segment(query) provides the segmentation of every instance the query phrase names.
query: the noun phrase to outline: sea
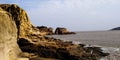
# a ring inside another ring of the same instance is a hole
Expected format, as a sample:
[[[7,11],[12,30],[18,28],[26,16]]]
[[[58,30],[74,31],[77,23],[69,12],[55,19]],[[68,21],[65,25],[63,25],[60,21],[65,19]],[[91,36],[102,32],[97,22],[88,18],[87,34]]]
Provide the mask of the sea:
[[[86,44],[88,46],[97,46],[101,47],[101,48],[103,51],[104,52],[110,53],[110,55],[102,58],[99,60],[120,60],[120,31],[78,31],[80,32],[76,32],[76,34],[64,35],[50,35],[50,37],[52,37],[66,41],[73,41],[73,43],[78,44]]]

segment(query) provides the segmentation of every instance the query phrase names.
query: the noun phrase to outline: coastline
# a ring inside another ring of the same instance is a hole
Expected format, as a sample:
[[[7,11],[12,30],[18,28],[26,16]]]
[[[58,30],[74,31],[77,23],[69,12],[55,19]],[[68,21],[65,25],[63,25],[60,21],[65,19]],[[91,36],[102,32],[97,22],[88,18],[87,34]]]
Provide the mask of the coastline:
[[[81,32],[76,32],[76,35],[55,35],[51,36],[53,37],[67,41],[73,41],[73,43],[78,44],[85,44],[89,47],[90,46],[102,47],[100,48],[104,51],[102,52],[109,53],[110,53],[110,55],[102,58],[99,60],[119,60],[120,58],[120,45],[118,45],[120,44],[116,45],[116,40],[117,40],[119,44],[119,37],[120,31],[83,31]],[[106,39],[106,43],[107,42],[109,43],[104,44],[103,40],[104,42]],[[102,42],[99,42],[102,38],[103,39]],[[99,44],[98,44],[94,42],[98,42]],[[91,36],[92,35],[94,36]],[[96,38],[96,41],[95,40]],[[90,41],[87,41],[88,40]]]
[[[119,45],[120,39],[119,41],[120,37],[119,38],[120,34],[120,31],[86,31],[88,32],[84,31],[85,32],[81,31],[83,32],[76,32],[76,34],[74,35],[70,34],[72,35],[49,35],[47,36],[53,37],[67,41],[77,41],[74,43],[80,43],[94,45],[98,45],[102,46],[111,47],[120,48],[120,43]]]
[[[15,18],[10,20],[13,21],[14,21],[15,26],[14,27],[15,29],[11,31],[18,30],[18,32],[15,32],[16,37],[15,35],[14,37],[16,38],[14,42],[14,44],[18,45],[22,52],[19,54],[21,54],[20,57],[25,57],[29,59],[38,57],[49,58],[54,58],[62,60],[97,60],[101,58],[102,57],[108,56],[109,54],[110,53],[106,53],[102,51],[101,47],[95,46],[91,46],[94,44],[90,45],[88,43],[88,46],[84,45],[84,43],[80,44],[79,43],[79,42],[76,43],[73,41],[74,42],[70,41],[65,41],[68,40],[74,40],[74,39],[62,39],[61,41],[61,38],[59,39],[54,38],[45,36],[48,34],[52,34],[51,33],[47,33],[46,32],[47,31],[48,31],[52,32],[52,28],[43,27],[39,27],[39,29],[32,25],[27,14],[23,9],[18,6],[14,4],[3,4],[2,6],[1,4],[1,9],[2,9],[8,13],[12,15],[10,16],[6,16],[9,18]],[[78,35],[73,32],[68,31],[66,28],[60,28],[54,33],[57,34],[71,34],[71,33],[76,35]],[[45,28],[46,31],[41,33],[41,28]],[[66,35],[67,36],[72,36],[70,37],[73,38],[78,38],[73,35]],[[12,55],[10,53],[6,53],[7,57],[8,56]],[[8,30],[9,34],[13,35],[11,34],[13,33],[9,31],[10,27]],[[18,58],[14,59],[9,58],[7,59],[15,60]],[[4,18],[3,21],[1,19],[1,23],[4,22]],[[3,25],[8,26],[5,24],[5,23],[1,25]],[[14,52],[19,50],[12,51],[15,53],[17,52]],[[10,41],[6,40],[6,43]],[[44,36],[43,33],[46,33],[46,34]],[[66,38],[65,35],[62,35]],[[15,47],[11,47],[11,49],[13,48]],[[12,25],[9,26],[13,27]],[[11,46],[13,45],[11,44],[10,44]],[[89,37],[84,37],[87,38]],[[90,36],[92,36],[91,34]],[[81,35],[80,37],[82,37]],[[12,38],[11,36],[10,38]],[[69,38],[71,38],[69,37],[67,37]],[[93,36],[92,38],[94,38]],[[10,50],[9,52],[11,52]],[[13,55],[12,57],[14,57]],[[80,40],[81,42],[81,39]]]

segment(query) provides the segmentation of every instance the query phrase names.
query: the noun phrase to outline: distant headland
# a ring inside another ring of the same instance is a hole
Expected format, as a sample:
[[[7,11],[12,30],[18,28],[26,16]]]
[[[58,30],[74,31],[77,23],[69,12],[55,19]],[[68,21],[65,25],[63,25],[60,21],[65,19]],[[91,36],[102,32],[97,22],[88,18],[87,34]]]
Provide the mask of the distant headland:
[[[110,29],[113,30],[120,30],[120,27],[115,27],[117,28]]]

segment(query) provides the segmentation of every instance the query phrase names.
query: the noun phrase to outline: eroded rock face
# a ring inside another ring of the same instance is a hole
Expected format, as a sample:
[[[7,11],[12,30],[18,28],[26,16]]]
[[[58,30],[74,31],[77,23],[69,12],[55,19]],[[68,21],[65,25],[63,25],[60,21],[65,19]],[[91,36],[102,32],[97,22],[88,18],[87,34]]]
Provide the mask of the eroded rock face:
[[[75,34],[75,32],[70,32],[65,28],[58,27],[57,29],[56,27],[55,34]]]
[[[0,60],[17,60],[18,54],[21,52],[19,48],[18,49],[17,40],[17,29],[15,24],[12,18],[11,14],[5,11],[1,8],[0,9]]]
[[[15,22],[18,29],[18,37],[25,37],[29,34],[33,33],[33,29],[34,31],[33,26],[30,21],[28,17],[26,12],[24,11],[26,10],[24,10],[16,5],[17,4],[0,4],[0,7],[11,14],[13,19]]]

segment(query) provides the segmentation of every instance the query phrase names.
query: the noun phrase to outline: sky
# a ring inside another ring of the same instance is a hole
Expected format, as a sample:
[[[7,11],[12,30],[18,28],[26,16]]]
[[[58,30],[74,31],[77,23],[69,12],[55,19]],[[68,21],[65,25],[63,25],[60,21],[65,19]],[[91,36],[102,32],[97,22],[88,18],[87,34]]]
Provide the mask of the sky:
[[[0,2],[1,4],[6,3],[13,4],[17,4],[25,10],[26,10],[29,17],[34,26],[40,26],[45,25],[43,26],[53,27],[55,29],[57,27],[65,27],[69,29],[71,31],[93,31],[104,30],[108,30],[116,27],[120,27],[120,0],[0,0]]]

